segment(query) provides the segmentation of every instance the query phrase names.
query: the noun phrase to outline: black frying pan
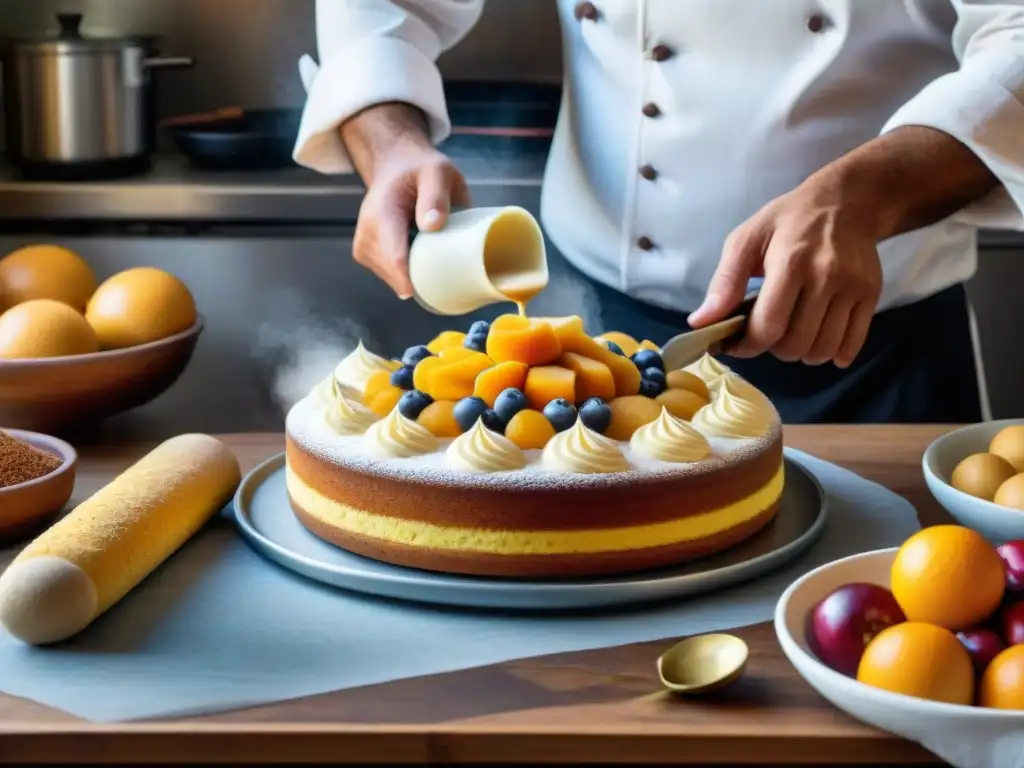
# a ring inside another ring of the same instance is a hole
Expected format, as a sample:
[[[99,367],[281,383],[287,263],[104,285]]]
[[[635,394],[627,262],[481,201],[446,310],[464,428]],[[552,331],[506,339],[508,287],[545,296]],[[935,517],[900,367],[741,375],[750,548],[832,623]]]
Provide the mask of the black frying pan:
[[[228,108],[208,115],[190,116],[172,119],[164,123],[178,149],[192,162],[201,167],[218,170],[276,169],[293,165],[292,154],[298,132],[301,111],[293,109],[246,109]]]

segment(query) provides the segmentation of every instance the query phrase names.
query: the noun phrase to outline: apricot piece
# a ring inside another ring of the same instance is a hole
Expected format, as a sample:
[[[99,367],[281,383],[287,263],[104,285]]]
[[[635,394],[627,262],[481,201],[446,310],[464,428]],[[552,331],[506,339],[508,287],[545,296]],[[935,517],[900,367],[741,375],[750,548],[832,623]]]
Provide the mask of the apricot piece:
[[[368,406],[373,412],[382,418],[386,417],[395,407],[405,391],[398,387],[392,386],[389,383],[388,387],[380,391],[373,399]]]
[[[495,365],[479,373],[475,381],[473,394],[482,399],[492,408],[496,398],[504,390],[511,387],[520,390],[524,387],[529,366],[524,363],[513,361],[506,361]]]
[[[427,346],[428,350],[436,356],[442,350],[448,348],[461,346],[466,338],[466,334],[458,331],[444,331],[434,338]]]
[[[591,397],[599,397],[606,401],[615,397],[616,391],[615,381],[609,368],[604,364],[600,362],[576,353],[566,352],[558,360],[559,365],[574,372],[576,376],[575,400],[570,402],[582,402]]]
[[[488,356],[480,352],[471,351],[473,355],[461,357],[452,362],[442,360],[442,365],[432,370],[429,376],[429,389],[425,391],[435,400],[457,400],[472,395],[476,378],[483,371],[491,367],[493,363]]]
[[[524,387],[524,392],[530,407],[541,412],[547,404],[553,400],[563,398],[571,403],[575,402],[576,373],[560,366],[551,365],[533,367],[528,370]]]
[[[705,400],[710,400],[710,394],[708,386],[700,377],[686,370],[675,370],[667,373],[666,378],[666,384],[669,389],[687,390],[699,396]]]
[[[417,419],[418,423],[426,428],[438,438],[452,438],[460,435],[461,431],[454,415],[455,402],[448,400],[436,400],[423,409]]]
[[[533,319],[517,314],[510,314],[499,315],[491,324],[490,330],[522,330],[528,328],[531,323],[540,319]]]
[[[367,381],[363,394],[363,403],[368,406],[373,402],[377,395],[391,386],[390,380],[391,372],[382,370],[373,373]]]
[[[616,396],[634,395],[639,391],[641,378],[640,372],[630,358],[618,354],[610,350],[603,344],[569,327],[559,331],[559,338],[563,351],[578,354],[604,364],[610,371],[615,383]]]
[[[562,350],[553,326],[546,322],[524,318],[514,315],[506,315],[498,318],[492,323],[486,344],[487,354],[496,362],[516,361],[530,365],[543,365],[557,360]]]
[[[645,425],[656,420],[661,415],[662,405],[654,400],[643,395],[632,395],[613,399],[608,404],[612,413],[610,425],[604,433],[608,437],[617,440],[628,441],[636,430]]]
[[[552,326],[555,330],[560,339],[563,333],[577,333],[581,335],[586,335],[583,321],[581,317],[577,316],[562,316],[558,317],[539,317],[534,319],[538,321],[546,322]]]
[[[698,410],[708,404],[708,400],[687,389],[666,389],[654,399],[667,409],[670,413],[679,418],[690,421]]]
[[[639,343],[637,351],[642,350],[646,350],[660,352],[660,347],[652,341],[645,339]]]
[[[453,362],[457,360],[468,358],[481,353],[461,345],[442,348],[437,354],[439,358],[447,362]]]
[[[525,409],[515,414],[509,422],[505,430],[505,436],[520,448],[524,450],[544,448],[548,441],[555,435],[555,431],[549,420],[539,410]]]
[[[632,356],[640,347],[639,343],[632,337],[627,334],[616,331],[607,331],[594,339],[600,342],[611,342],[617,345],[623,352],[627,356]]]
[[[414,368],[413,379],[413,384],[415,389],[425,393],[430,393],[431,379],[434,372],[445,365],[447,362],[438,357],[427,357],[419,362]]]

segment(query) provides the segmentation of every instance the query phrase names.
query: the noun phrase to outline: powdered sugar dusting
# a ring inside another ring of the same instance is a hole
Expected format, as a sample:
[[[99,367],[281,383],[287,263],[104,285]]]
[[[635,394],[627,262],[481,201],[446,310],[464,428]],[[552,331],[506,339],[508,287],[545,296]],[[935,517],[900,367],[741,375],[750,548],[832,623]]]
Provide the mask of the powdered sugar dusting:
[[[619,444],[631,467],[628,471],[604,474],[577,474],[547,470],[541,464],[541,450],[525,450],[527,465],[522,469],[481,474],[453,468],[448,465],[445,453],[452,440],[441,440],[437,452],[406,458],[376,458],[369,455],[362,436],[339,435],[331,429],[324,419],[324,404],[315,397],[308,396],[291,408],[286,421],[286,430],[291,439],[304,450],[324,462],[350,470],[394,481],[443,487],[515,490],[556,490],[561,489],[615,487],[645,482],[667,481],[713,473],[750,459],[766,451],[781,438],[781,424],[776,416],[767,435],[756,438],[730,439],[706,436],[712,450],[711,454],[699,462],[676,464],[651,459],[631,449],[627,441]]]

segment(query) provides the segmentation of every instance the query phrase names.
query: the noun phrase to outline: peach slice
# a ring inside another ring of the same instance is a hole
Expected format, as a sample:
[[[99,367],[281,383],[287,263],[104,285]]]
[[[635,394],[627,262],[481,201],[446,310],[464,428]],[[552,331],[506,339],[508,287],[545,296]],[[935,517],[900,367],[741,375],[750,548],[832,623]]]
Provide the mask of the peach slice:
[[[451,347],[457,347],[462,345],[466,337],[466,334],[458,331],[444,331],[427,344],[427,347],[430,352],[436,355],[442,350]]]
[[[436,356],[434,357],[428,357],[422,360],[415,366],[413,376],[413,384],[415,389],[425,393],[429,393],[431,388],[431,380],[434,372],[446,365],[446,361]]]
[[[502,315],[492,323],[487,339],[487,354],[496,362],[516,361],[530,365],[543,365],[557,360],[562,351],[554,327],[548,322],[521,317],[517,315]]]
[[[523,450],[542,449],[555,434],[555,430],[549,421],[539,410],[525,409],[515,414],[509,422],[505,431],[506,437]]]
[[[373,399],[368,406],[375,414],[382,418],[386,417],[395,407],[405,391],[398,387],[389,385],[388,387],[380,391]]]
[[[655,398],[656,402],[665,407],[670,413],[679,418],[690,421],[698,410],[708,404],[708,400],[687,389],[667,389]]]
[[[622,349],[623,353],[627,356],[632,356],[640,347],[639,342],[635,339],[627,334],[616,331],[607,331],[594,339],[600,342],[612,342]]]
[[[700,377],[686,370],[675,370],[669,372],[666,377],[667,386],[671,389],[683,390],[687,390],[699,396],[705,400],[710,400],[710,394],[707,384]]]
[[[563,351],[578,354],[604,364],[610,371],[615,383],[616,395],[620,397],[634,395],[639,391],[641,376],[640,372],[630,358],[618,354],[610,350],[603,344],[571,328],[560,331],[559,338]]]
[[[608,366],[600,362],[576,353],[566,352],[559,359],[559,365],[574,372],[576,376],[575,402],[582,402],[591,397],[599,397],[607,401],[615,397],[616,391],[615,380]]]
[[[661,415],[662,405],[654,400],[643,395],[633,395],[614,399],[609,404],[612,414],[611,421],[604,435],[615,440],[628,441],[636,430],[645,425],[656,420]]]
[[[526,398],[531,408],[540,411],[551,401],[562,397],[571,403],[575,402],[576,373],[566,368],[552,365],[532,367],[528,370],[524,387]]]
[[[447,400],[436,400],[422,410],[417,419],[418,423],[426,428],[438,438],[451,438],[459,436],[461,432],[454,415],[455,402]]]
[[[659,346],[652,341],[645,339],[639,343],[637,350],[646,350],[658,352],[660,353],[661,350]]]
[[[445,347],[436,354],[439,358],[447,362],[453,362],[462,359],[468,358],[482,353],[471,349],[461,345]]]
[[[513,387],[521,390],[524,387],[529,367],[524,363],[513,361],[506,361],[495,365],[481,372],[475,381],[473,394],[482,399],[492,408],[499,393],[508,388]]]
[[[483,371],[493,366],[491,359],[483,353],[467,350],[471,355],[462,357],[450,363],[441,358],[442,364],[430,372],[427,393],[435,400],[457,400],[472,395],[476,378]]]
[[[391,387],[390,379],[391,375],[391,371],[377,371],[371,375],[367,381],[363,394],[363,403],[369,407],[372,403],[378,394]]]
[[[539,317],[534,319],[541,322],[546,322],[552,326],[555,330],[560,339],[563,333],[577,333],[582,335],[586,335],[583,321],[579,316],[561,316],[559,317]]]

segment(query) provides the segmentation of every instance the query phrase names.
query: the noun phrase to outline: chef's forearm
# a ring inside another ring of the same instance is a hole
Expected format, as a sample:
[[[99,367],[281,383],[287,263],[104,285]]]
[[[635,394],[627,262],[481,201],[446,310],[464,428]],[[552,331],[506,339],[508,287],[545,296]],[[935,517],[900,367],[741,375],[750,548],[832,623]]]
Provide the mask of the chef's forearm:
[[[946,133],[928,127],[908,126],[894,130],[859,147],[814,174],[807,183],[819,184],[857,220],[874,234],[878,241],[935,223],[983,197],[998,184],[997,179],[982,161],[966,146]]]
[[[404,103],[395,102],[376,105],[354,115],[339,127],[341,136],[355,168],[366,184],[373,178],[377,165],[388,153],[402,147],[432,147],[426,120],[422,112],[417,108]]]

